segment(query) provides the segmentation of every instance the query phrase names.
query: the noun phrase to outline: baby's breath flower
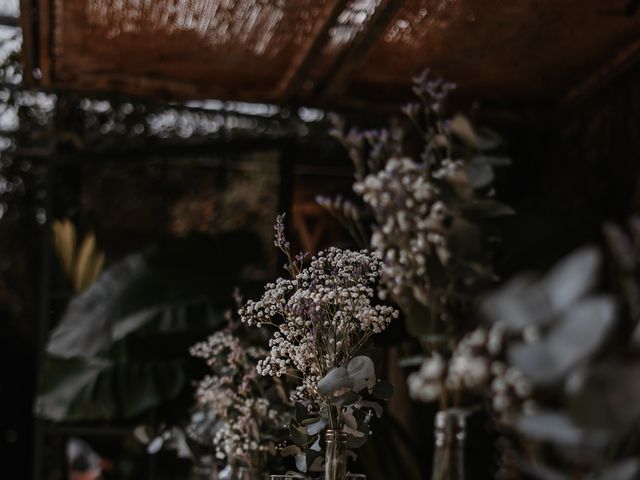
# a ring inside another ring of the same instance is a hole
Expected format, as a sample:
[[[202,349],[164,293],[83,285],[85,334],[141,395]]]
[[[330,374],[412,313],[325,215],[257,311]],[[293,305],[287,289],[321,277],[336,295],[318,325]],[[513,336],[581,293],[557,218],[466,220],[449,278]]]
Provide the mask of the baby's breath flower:
[[[257,362],[267,354],[266,350],[248,344],[230,330],[226,329],[215,333],[206,340],[193,346],[190,353],[194,356],[204,359],[213,372],[198,383],[196,397],[199,408],[214,414],[222,423],[213,436],[213,445],[216,450],[216,457],[222,460],[226,459],[230,463],[239,463],[254,466],[259,462],[259,458],[271,449],[272,443],[262,437],[281,428],[283,414],[267,399],[262,397],[263,387],[256,369]]]
[[[449,225],[450,215],[446,207],[440,200],[440,192],[437,186],[429,180],[426,166],[406,157],[395,157],[388,160],[383,169],[369,175],[354,184],[354,191],[362,196],[363,201],[371,207],[376,220],[371,239],[371,247],[383,260],[381,271],[382,296],[386,297],[389,293],[401,302],[405,299],[412,297],[425,304],[429,301],[430,287],[427,257],[436,254],[444,264],[449,258],[445,237]]]
[[[382,260],[365,250],[359,252],[330,248],[319,253],[292,279],[280,279],[266,286],[263,296],[257,301],[248,301],[240,310],[240,319],[248,325],[267,324],[273,326],[276,330],[269,342],[270,350],[266,358],[258,363],[257,371],[262,375],[278,377],[294,372],[301,377],[301,384],[292,394],[292,400],[318,402],[317,382],[331,369],[346,364],[371,335],[383,331],[399,313],[392,307],[372,304]]]

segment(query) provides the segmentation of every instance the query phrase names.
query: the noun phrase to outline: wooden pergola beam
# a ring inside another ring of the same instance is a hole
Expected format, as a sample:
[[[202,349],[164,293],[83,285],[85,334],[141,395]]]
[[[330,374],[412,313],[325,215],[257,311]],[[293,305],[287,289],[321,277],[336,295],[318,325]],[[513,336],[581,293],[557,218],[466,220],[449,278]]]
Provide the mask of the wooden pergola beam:
[[[560,104],[565,106],[571,104],[577,103],[582,99],[589,97],[608,84],[614,79],[640,60],[640,41],[636,41],[615,54],[607,62],[565,93],[562,98]]]
[[[307,48],[302,51],[293,62],[293,66],[287,73],[282,80],[279,89],[283,97],[290,101],[297,96],[303,85],[308,72],[315,62],[317,56],[326,44],[330,33],[331,28],[335,26],[339,16],[343,12],[347,5],[349,0],[336,0],[326,6],[326,10],[322,15],[322,21],[319,22],[315,30],[310,36],[310,40],[307,45]]]
[[[358,68],[373,45],[383,34],[389,23],[405,2],[393,0],[383,0],[374,12],[362,31],[358,33],[349,47],[344,49],[333,66],[326,74],[318,92],[323,98],[330,98],[342,95],[346,92],[351,73]]]

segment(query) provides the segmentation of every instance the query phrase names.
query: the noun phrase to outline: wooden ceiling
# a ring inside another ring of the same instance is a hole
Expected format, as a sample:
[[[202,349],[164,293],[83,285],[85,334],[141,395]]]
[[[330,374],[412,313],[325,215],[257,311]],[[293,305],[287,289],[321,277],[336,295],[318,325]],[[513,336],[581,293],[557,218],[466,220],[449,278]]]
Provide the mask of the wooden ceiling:
[[[176,99],[212,98],[230,100],[372,108],[402,102],[410,98],[410,78],[425,67],[459,85],[459,96],[505,107],[550,104],[585,95],[640,58],[640,13],[637,0],[22,0],[27,81],[43,87],[103,91]]]

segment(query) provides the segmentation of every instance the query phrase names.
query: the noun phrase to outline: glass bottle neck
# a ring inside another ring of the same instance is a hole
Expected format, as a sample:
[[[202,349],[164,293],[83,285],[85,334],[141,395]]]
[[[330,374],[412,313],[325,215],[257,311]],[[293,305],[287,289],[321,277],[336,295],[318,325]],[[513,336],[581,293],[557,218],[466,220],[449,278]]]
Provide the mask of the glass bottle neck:
[[[464,446],[466,434],[466,420],[467,412],[459,409],[451,409],[441,411],[436,414],[434,428],[435,444],[432,480],[464,480]]]
[[[336,430],[327,430],[325,437],[325,480],[346,480],[347,446],[347,436],[345,432]]]

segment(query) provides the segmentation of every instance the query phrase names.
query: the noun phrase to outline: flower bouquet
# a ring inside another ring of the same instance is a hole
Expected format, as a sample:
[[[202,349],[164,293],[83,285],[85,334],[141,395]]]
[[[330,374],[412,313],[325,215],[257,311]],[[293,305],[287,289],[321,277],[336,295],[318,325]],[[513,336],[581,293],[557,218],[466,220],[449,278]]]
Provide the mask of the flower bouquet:
[[[368,355],[371,336],[384,330],[399,313],[391,307],[374,304],[375,290],[382,264],[378,257],[365,250],[357,252],[332,248],[319,253],[306,264],[304,255],[292,256],[289,243],[284,236],[284,223],[281,215],[275,226],[275,244],[286,255],[289,277],[267,285],[261,299],[247,302],[239,311],[241,320],[250,325],[271,327],[274,331],[269,341],[270,349],[266,358],[260,361],[257,369],[260,374],[278,378],[284,376],[298,379],[299,385],[291,392],[291,399],[295,404],[295,414],[290,423],[291,437],[294,443],[283,449],[282,454],[294,456],[297,468],[305,474],[324,471],[326,480],[344,479],[346,474],[346,449],[362,446],[370,432],[369,424],[373,415],[382,415],[382,408],[378,400],[387,400],[393,391],[391,385],[378,380],[373,359]]]

